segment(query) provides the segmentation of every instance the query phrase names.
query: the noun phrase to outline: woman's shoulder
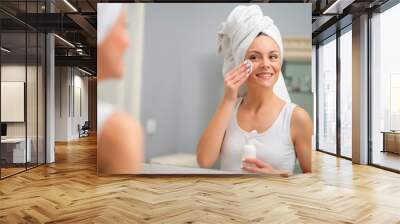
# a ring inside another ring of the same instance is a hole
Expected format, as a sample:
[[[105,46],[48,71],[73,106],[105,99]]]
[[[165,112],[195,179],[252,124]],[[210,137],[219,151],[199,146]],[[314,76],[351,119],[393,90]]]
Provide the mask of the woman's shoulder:
[[[307,111],[303,108],[295,104],[292,104],[294,108],[293,109],[292,116],[292,120],[295,121],[302,123],[307,122],[312,122],[312,121]]]
[[[306,130],[310,129],[312,130],[313,125],[312,120],[310,116],[307,111],[303,108],[299,106],[294,104],[294,108],[292,113],[291,122],[291,126],[296,129],[301,130]]]

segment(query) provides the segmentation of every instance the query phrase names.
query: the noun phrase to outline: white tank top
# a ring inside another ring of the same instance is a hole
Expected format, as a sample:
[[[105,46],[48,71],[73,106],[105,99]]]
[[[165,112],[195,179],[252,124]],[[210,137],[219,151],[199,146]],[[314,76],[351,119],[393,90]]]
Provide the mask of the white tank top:
[[[271,126],[271,127],[262,133],[250,133],[240,128],[237,122],[237,111],[242,101],[241,97],[235,107],[228,127],[226,131],[222,145],[220,158],[221,160],[221,169],[224,170],[234,171],[242,173],[247,173],[241,169],[242,151],[243,146],[246,144],[246,135],[248,136],[253,135],[255,140],[256,154],[256,158],[266,162],[276,169],[288,171],[292,175],[295,167],[296,156],[290,132],[290,124],[292,112],[296,106],[295,104],[289,102],[285,104],[278,116],[278,117]]]
[[[107,102],[98,101],[97,106],[97,136],[99,137],[103,127],[108,118],[109,118],[114,111],[114,106],[113,108],[112,104],[106,103]]]

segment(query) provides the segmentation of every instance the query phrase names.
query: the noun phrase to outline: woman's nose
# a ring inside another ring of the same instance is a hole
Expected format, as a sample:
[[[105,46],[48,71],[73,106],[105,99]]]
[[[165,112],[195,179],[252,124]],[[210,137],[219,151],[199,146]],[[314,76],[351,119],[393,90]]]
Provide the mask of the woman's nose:
[[[261,63],[261,67],[264,68],[269,68],[270,67],[270,63],[271,63],[269,59],[267,58],[263,58],[265,59],[262,59]]]

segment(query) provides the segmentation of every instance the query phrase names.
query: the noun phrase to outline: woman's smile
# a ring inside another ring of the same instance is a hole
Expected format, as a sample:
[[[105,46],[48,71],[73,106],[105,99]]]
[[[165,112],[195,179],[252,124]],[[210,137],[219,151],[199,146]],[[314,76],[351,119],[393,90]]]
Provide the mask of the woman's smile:
[[[261,73],[256,73],[256,77],[259,79],[267,81],[271,79],[274,74],[271,72],[259,72]]]

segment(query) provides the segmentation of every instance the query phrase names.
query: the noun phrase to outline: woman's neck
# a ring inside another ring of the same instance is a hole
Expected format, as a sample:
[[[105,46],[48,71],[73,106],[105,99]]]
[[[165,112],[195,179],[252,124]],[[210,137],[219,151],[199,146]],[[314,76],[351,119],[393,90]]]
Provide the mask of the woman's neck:
[[[246,108],[257,111],[264,108],[270,108],[277,104],[279,100],[277,96],[273,93],[273,88],[267,88],[269,89],[256,90],[252,89],[254,90],[248,89],[248,94],[244,97],[243,104]]]

